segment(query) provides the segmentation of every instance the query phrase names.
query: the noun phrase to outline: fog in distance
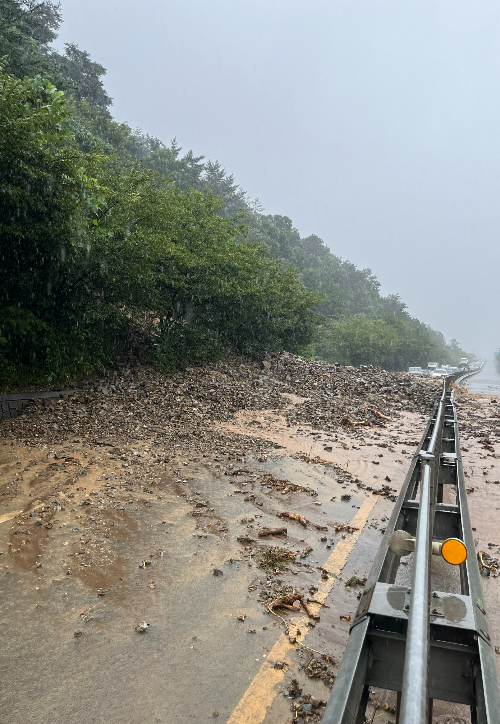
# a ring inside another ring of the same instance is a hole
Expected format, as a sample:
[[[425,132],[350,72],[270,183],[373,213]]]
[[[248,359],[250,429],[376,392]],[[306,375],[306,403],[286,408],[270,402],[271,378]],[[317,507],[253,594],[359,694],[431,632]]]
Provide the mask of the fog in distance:
[[[411,313],[481,354],[489,357],[500,342],[497,303],[500,213],[500,3],[496,0],[409,0],[244,0],[62,0],[63,25],[56,46],[73,41],[108,69],[106,88],[114,100],[114,117],[169,142],[175,135],[182,148],[221,162],[251,196],[259,198],[266,212],[289,215],[302,235],[319,234],[335,253],[363,268],[370,266],[381,282],[383,294],[400,293]]]

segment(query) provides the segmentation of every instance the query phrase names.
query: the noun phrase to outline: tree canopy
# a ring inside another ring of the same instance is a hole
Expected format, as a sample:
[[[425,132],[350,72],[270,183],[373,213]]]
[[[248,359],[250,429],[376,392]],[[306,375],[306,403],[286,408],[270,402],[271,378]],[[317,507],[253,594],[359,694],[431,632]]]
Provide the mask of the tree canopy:
[[[0,0],[0,185],[0,384],[52,380],[88,373],[135,354],[168,370],[222,354],[230,347],[249,353],[284,349],[347,364],[376,364],[399,370],[411,364],[426,364],[431,357],[443,363],[455,361],[465,353],[455,339],[448,345],[442,335],[411,316],[398,295],[381,296],[379,282],[370,269],[361,269],[332,253],[328,245],[314,234],[302,239],[289,216],[265,214],[257,199],[252,201],[222,164],[181,148],[175,139],[169,144],[111,118],[112,102],[104,87],[105,68],[72,42],[61,56],[51,46],[62,20],[59,4],[48,0]]]

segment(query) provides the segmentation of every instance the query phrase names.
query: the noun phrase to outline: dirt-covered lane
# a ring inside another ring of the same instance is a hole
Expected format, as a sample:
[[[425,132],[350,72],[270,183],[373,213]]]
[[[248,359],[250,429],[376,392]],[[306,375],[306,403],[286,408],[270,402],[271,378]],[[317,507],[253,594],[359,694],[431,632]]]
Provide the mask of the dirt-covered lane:
[[[400,375],[315,364],[288,356],[271,358],[271,367],[255,361],[226,362],[166,379],[141,371],[105,379],[76,393],[76,398],[32,408],[29,415],[1,424],[4,436],[0,451],[0,512],[2,707],[11,722],[174,722],[181,721],[288,722],[298,709],[312,721],[319,720],[342,656],[358,597],[425,421],[436,386]],[[292,610],[274,605],[292,596]],[[266,535],[272,528],[286,528],[286,533]],[[259,393],[242,395],[246,387]]]

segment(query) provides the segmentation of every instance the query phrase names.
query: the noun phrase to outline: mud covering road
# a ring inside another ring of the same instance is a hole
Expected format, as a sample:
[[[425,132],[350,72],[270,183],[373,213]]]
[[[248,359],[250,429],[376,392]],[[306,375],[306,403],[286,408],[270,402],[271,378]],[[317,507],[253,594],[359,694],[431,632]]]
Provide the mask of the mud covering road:
[[[341,368],[282,354],[259,359],[235,357],[166,377],[147,369],[121,371],[85,385],[68,398],[34,406],[17,419],[0,423],[0,602],[1,710],[11,724],[47,724],[220,722],[250,724],[320,721],[346,644],[350,624],[383,531],[439,388],[435,382],[369,368]],[[495,644],[500,644],[496,560],[500,555],[497,525],[500,496],[500,468],[496,454],[500,416],[493,397],[476,397],[462,390],[458,394],[471,514],[486,567],[483,581]],[[373,722],[394,722],[391,693],[373,692]],[[435,721],[468,721],[465,714],[437,708]]]

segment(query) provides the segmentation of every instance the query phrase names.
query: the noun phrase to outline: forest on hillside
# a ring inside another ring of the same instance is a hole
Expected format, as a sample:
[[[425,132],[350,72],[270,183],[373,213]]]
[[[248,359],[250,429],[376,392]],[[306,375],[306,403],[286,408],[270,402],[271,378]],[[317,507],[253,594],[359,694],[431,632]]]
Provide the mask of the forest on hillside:
[[[112,102],[104,86],[105,69],[75,44],[67,44],[63,55],[51,48],[62,19],[58,3],[32,0],[0,0],[0,385],[71,380],[131,358],[170,371],[236,350],[246,353],[285,350],[341,364],[374,364],[394,371],[433,360],[451,364],[465,353],[455,339],[448,344],[443,335],[411,316],[399,295],[381,296],[379,283],[370,269],[360,269],[329,251],[336,244],[313,235],[303,239],[287,216],[265,214],[258,201],[252,201],[220,163],[182,150],[175,139],[169,144],[113,119]]]

